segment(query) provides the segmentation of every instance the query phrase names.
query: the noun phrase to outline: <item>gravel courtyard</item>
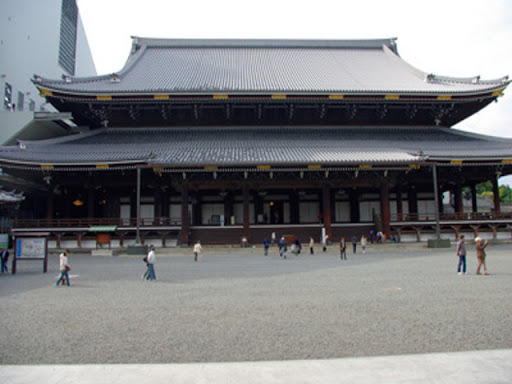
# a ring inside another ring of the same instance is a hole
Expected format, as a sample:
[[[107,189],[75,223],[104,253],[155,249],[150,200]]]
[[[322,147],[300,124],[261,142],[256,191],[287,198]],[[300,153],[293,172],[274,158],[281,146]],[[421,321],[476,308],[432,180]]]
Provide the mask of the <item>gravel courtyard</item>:
[[[460,276],[456,273],[457,260],[454,250],[430,250],[416,246],[387,245],[370,248],[366,255],[347,253],[348,260],[341,262],[334,246],[326,253],[306,254],[280,259],[275,248],[267,258],[259,249],[205,249],[201,261],[195,264],[190,250],[157,250],[156,282],[143,282],[140,278],[146,267],[140,257],[96,257],[71,253],[71,287],[55,287],[58,274],[58,255],[50,255],[48,273],[42,273],[42,261],[23,261],[18,264],[18,275],[0,275],[0,364],[70,364],[216,362],[333,358],[512,348],[512,245],[488,246],[488,276],[475,276],[476,256],[471,243],[468,247],[468,275]]]

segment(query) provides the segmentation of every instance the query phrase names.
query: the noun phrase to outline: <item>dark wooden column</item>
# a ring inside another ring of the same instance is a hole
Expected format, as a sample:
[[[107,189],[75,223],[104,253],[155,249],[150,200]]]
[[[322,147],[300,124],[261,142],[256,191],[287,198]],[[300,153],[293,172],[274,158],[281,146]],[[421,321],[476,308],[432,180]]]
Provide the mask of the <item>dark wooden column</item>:
[[[298,224],[300,221],[300,207],[298,191],[294,190],[292,191],[291,191],[289,195],[290,207],[290,220],[292,224]]]
[[[263,215],[264,213],[264,200],[263,196],[260,195],[258,191],[254,191],[253,196],[254,205],[255,211],[255,223],[258,224],[264,223]],[[261,221],[260,223],[259,219],[260,217]]]
[[[498,177],[494,177],[491,181],[493,189],[493,190],[494,210],[497,217],[501,217],[500,199],[499,192]]]
[[[328,184],[324,184],[322,188],[323,204],[323,209],[324,225],[326,234],[331,242],[332,240],[332,236],[331,225],[332,221],[331,206],[331,190]]]
[[[227,191],[225,196],[224,199],[224,217],[225,215],[224,221],[226,226],[232,225],[231,224],[231,218],[233,215],[233,192],[231,191]]]
[[[136,192],[132,192],[130,195],[130,218],[132,219],[136,219],[137,217],[137,196]]]
[[[477,214],[478,210],[477,197],[476,184],[473,183],[470,187],[471,187],[472,208],[472,212]]]
[[[402,192],[401,188],[398,188],[396,193],[396,197],[397,215],[397,219],[398,221],[402,221],[403,219],[403,199]]]
[[[170,193],[168,189],[164,189],[161,193],[162,193],[161,210],[161,217],[170,218]]]
[[[415,215],[418,213],[418,209],[417,192],[413,185],[408,191],[408,205],[409,213]]]
[[[192,225],[202,225],[202,196],[201,192],[197,191],[193,194],[192,221]]]
[[[63,209],[63,217],[66,218],[70,218],[71,216],[71,210],[72,202],[71,195],[62,193],[61,200],[62,200],[64,204]],[[106,213],[104,216],[106,217]]]
[[[154,204],[153,208],[154,212],[153,211],[154,217],[155,219],[159,218],[158,219],[162,217],[162,193],[161,191],[157,186],[154,191]]]
[[[382,230],[386,237],[386,240],[390,238],[390,214],[389,191],[389,187],[386,181],[381,184],[380,196],[381,218],[382,226]]]
[[[181,202],[181,240],[182,244],[186,245],[188,244],[190,227],[189,226],[189,212],[188,207],[189,203],[188,186],[185,184],[182,185]]]
[[[53,219],[54,207],[54,190],[53,186],[50,186],[47,196],[47,205],[46,218],[49,220]]]
[[[350,219],[351,223],[358,223],[360,220],[359,196],[357,189],[351,189],[349,190],[350,210]]]
[[[95,208],[95,191],[94,187],[90,187],[88,190],[88,204],[87,208],[88,212],[88,218],[94,218],[95,211],[94,206]]]
[[[462,187],[457,181],[453,194],[454,192],[454,204],[455,204],[454,208],[456,213],[458,217],[461,217],[463,213],[463,208],[462,191]]]
[[[249,186],[244,184],[243,189],[243,236],[246,237],[247,241],[250,242],[250,216],[249,211],[250,207],[249,194]]]

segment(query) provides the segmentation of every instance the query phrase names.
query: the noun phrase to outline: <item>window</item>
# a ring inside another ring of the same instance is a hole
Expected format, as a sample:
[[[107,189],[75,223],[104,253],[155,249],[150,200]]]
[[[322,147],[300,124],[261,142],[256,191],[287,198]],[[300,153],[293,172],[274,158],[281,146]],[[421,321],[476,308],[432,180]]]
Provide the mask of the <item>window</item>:
[[[5,85],[4,94],[4,109],[9,110],[11,110],[12,106],[12,86],[8,83],[6,81]]]
[[[69,74],[74,75],[75,73],[76,46],[77,34],[78,10],[76,0],[62,0],[61,24],[60,29],[59,59],[59,63],[63,69],[65,69]]]

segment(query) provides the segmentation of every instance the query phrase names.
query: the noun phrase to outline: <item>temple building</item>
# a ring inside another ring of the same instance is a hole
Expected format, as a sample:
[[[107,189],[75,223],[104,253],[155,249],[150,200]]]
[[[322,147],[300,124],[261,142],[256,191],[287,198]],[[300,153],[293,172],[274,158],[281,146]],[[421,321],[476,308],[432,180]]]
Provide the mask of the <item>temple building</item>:
[[[59,247],[65,240],[79,247],[102,231],[109,231],[114,245],[125,246],[140,240],[158,245],[185,244],[198,239],[207,244],[258,243],[273,233],[320,241],[322,229],[332,241],[380,231],[388,238],[421,240],[440,234],[453,240],[461,232],[472,235],[481,232],[495,238],[510,237],[512,218],[501,213],[498,192],[498,177],[512,174],[512,140],[468,133],[451,127],[499,99],[510,82],[507,77],[493,80],[447,77],[420,71],[400,58],[395,39],[367,40],[177,40],[134,37],[131,52],[123,69],[110,75],[87,77],[66,76],[57,80],[35,75],[33,81],[43,97],[77,126],[69,134],[39,141],[18,141],[17,145],[0,147],[0,162],[3,172],[26,182],[26,198],[21,204],[13,231],[48,230]],[[476,184],[489,180],[494,184],[495,196],[493,212],[479,212],[476,196]],[[449,191],[454,197],[453,210],[444,210],[440,195]],[[464,189],[471,191],[472,213],[463,213]]]

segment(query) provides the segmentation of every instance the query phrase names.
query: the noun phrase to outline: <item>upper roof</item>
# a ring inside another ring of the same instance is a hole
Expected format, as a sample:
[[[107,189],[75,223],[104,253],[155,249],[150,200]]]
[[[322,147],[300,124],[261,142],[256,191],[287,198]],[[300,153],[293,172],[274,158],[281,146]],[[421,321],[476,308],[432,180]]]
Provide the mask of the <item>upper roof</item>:
[[[407,63],[398,56],[395,38],[376,40],[197,40],[156,39],[133,37],[132,49],[124,68],[116,74],[83,78],[66,77],[61,80],[51,80],[35,76],[33,81],[38,87],[55,92],[86,95],[189,94],[301,94],[336,93],[347,94],[390,93],[422,95],[441,94],[476,94],[504,89],[509,83],[508,77],[484,81],[477,76],[470,78],[454,78],[435,75],[420,71]]]
[[[305,166],[310,165],[337,166],[367,164],[408,164],[432,160],[443,161],[457,160],[480,161],[499,161],[512,158],[512,139],[508,139],[472,134],[458,130],[439,127],[345,127],[274,127],[206,127],[150,128],[142,130],[135,128],[109,128],[49,140],[20,142],[19,146],[0,147],[0,163],[8,163],[32,165],[49,164],[56,166],[71,166],[107,164],[115,165],[136,163],[177,168],[214,166],[225,167],[268,165],[277,166]]]

